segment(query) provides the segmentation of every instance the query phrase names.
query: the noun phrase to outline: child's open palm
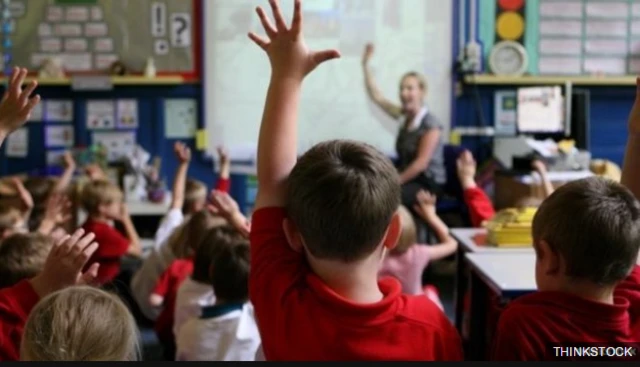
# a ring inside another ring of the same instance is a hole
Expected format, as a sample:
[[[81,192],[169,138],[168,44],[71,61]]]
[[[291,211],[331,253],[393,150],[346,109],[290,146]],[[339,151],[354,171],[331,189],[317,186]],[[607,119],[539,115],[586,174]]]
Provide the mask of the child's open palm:
[[[40,102],[40,97],[37,95],[32,98],[29,97],[37,87],[37,81],[32,81],[25,89],[21,88],[27,75],[27,69],[14,68],[13,72],[9,79],[9,84],[0,104],[0,133],[5,134],[9,134],[23,125],[29,118],[32,110]]]
[[[637,84],[636,94],[636,98],[630,114],[628,123],[629,125],[629,132],[633,134],[640,134],[640,77],[638,77],[636,82]]]
[[[303,23],[301,7],[301,0],[295,0],[293,20],[290,28],[287,27],[280,8],[278,0],[269,0],[275,21],[275,27],[261,7],[257,7],[257,12],[268,38],[268,40],[251,32],[248,37],[252,40],[268,54],[272,69],[272,74],[277,78],[291,78],[300,81],[323,62],[340,57],[339,52],[335,50],[311,51],[306,46],[302,32]]]
[[[467,150],[462,152],[457,160],[457,169],[458,175],[460,179],[472,179],[475,177],[477,165],[471,153]]]
[[[414,208],[417,213],[424,217],[431,215],[436,215],[436,204],[437,200],[435,195],[421,189],[416,196],[417,203]]]
[[[191,159],[191,150],[184,144],[180,142],[176,142],[174,146],[174,151],[176,155],[176,156],[181,163],[188,163]]]

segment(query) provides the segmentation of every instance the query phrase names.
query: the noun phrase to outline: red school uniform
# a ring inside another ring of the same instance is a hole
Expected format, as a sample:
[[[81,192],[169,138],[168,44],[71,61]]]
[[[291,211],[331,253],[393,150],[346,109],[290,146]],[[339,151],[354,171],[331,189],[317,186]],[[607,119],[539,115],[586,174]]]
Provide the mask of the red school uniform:
[[[183,281],[189,277],[193,271],[193,258],[183,259],[174,260],[164,273],[162,274],[155,287],[153,293],[164,297],[163,307],[161,312],[156,321],[155,330],[160,340],[166,343],[174,343],[175,337],[173,334],[173,327],[176,299],[178,290]]]
[[[82,227],[87,233],[92,232],[95,236],[95,241],[100,245],[88,262],[84,270],[86,271],[90,265],[96,262],[100,264],[97,280],[98,284],[105,284],[110,282],[119,274],[121,265],[121,259],[127,252],[131,242],[115,228],[106,223],[88,219]]]
[[[613,306],[588,300],[564,292],[538,292],[518,298],[505,309],[500,318],[493,347],[492,360],[526,361],[559,359],[553,355],[552,343],[558,346],[570,343],[591,343],[595,346],[603,346],[619,343],[640,343],[640,271],[637,266],[633,273],[616,289]],[[573,358],[566,357],[562,359],[570,360]]]
[[[263,353],[268,361],[377,360],[462,360],[461,341],[456,331],[441,310],[426,297],[402,295],[399,281],[390,278],[381,280],[378,285],[385,298],[378,303],[365,305],[356,304],[340,296],[327,286],[311,271],[303,257],[289,248],[282,226],[286,212],[281,208],[259,209],[253,216],[251,238],[250,298],[254,306],[262,340]]]
[[[24,280],[12,287],[0,290],[0,361],[15,361],[19,360],[20,354],[20,344],[27,319],[31,311],[39,301],[39,297],[29,282],[30,281]]]
[[[482,189],[476,187],[474,188],[466,189],[463,194],[465,202],[469,210],[470,219],[473,227],[481,227],[482,223],[492,218],[495,214],[495,209],[490,199]]]

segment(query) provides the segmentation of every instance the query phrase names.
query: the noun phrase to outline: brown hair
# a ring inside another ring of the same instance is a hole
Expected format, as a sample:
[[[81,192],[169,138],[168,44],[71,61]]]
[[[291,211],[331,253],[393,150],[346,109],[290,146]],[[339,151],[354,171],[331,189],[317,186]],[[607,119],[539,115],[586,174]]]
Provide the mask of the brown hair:
[[[191,212],[195,204],[199,202],[206,201],[207,193],[207,187],[202,181],[192,179],[188,179],[185,186],[185,197],[183,207],[183,213],[187,214]]]
[[[411,71],[404,74],[401,79],[401,84],[408,78],[415,78],[418,82],[418,84],[421,90],[425,92],[427,91],[428,85],[425,78],[419,73],[414,71]]]
[[[194,268],[191,278],[195,281],[208,284],[211,283],[211,268],[215,257],[221,247],[228,243],[237,243],[243,241],[237,237],[239,234],[236,230],[226,225],[226,222],[224,226],[215,226],[207,231],[195,252],[194,261]]]
[[[202,210],[192,216],[172,233],[168,240],[168,245],[171,249],[174,255],[178,258],[186,258],[194,255],[198,247],[202,242],[210,228],[227,224],[226,220],[218,216],[214,216],[207,210]]]
[[[53,190],[55,184],[55,180],[47,177],[28,177],[24,182],[24,186],[31,195],[35,203],[45,203],[47,199],[50,195]]]
[[[83,286],[68,288],[50,295],[41,300],[31,312],[26,324],[21,345],[21,360],[26,361],[137,361],[140,356],[137,326],[129,310],[117,296],[95,288]]]
[[[101,205],[106,205],[123,200],[123,192],[114,184],[106,180],[96,180],[94,181],[87,182],[83,188],[81,197],[82,203],[86,211],[90,214],[97,214]]]
[[[640,205],[630,191],[620,184],[601,178],[588,178],[563,185],[548,198],[544,202],[537,211],[533,223],[534,244],[544,241],[563,258],[566,266],[566,275],[576,279],[587,280],[600,285],[612,285],[626,278],[637,260],[640,246]]]
[[[53,241],[49,237],[38,234],[14,234],[3,241],[0,247],[0,288],[5,288],[10,287],[23,280],[32,278],[42,271],[49,253],[53,245]]]
[[[417,243],[417,232],[415,222],[411,214],[407,208],[403,206],[399,206],[398,212],[400,216],[401,222],[401,233],[397,245],[394,249],[390,251],[390,255],[400,255],[405,253],[412,246]]]
[[[217,229],[220,233],[219,237],[219,241],[217,245],[218,249],[213,260],[211,274],[211,281],[216,299],[228,302],[245,302],[249,300],[248,287],[250,267],[250,247],[247,239],[235,230],[228,227],[222,227]]]
[[[13,229],[22,218],[22,214],[20,210],[15,207],[10,206],[6,205],[0,205],[0,232],[8,230]]]
[[[316,258],[349,262],[360,260],[373,252],[383,239],[392,218],[400,203],[400,187],[398,173],[389,159],[370,145],[352,141],[336,140],[317,144],[299,159],[288,180],[287,202],[286,207],[288,216],[298,229],[310,254]]]

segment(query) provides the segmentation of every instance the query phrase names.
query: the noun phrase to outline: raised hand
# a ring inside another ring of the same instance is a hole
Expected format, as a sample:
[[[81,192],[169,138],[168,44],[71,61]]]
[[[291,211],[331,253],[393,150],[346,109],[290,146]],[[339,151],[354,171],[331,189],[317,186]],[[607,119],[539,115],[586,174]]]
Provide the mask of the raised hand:
[[[374,53],[375,48],[373,44],[369,43],[365,46],[365,48],[362,60],[363,65],[367,65],[371,59]]]
[[[22,181],[17,178],[13,178],[12,182],[19,196],[22,203],[26,210],[30,211],[34,207],[34,203],[32,195],[29,192],[25,187]]]
[[[23,125],[29,118],[32,110],[40,101],[40,96],[37,95],[30,98],[37,86],[37,81],[32,81],[25,89],[21,88],[27,75],[27,69],[14,68],[13,72],[9,79],[9,84],[0,104],[0,135],[6,136]]]
[[[76,162],[71,152],[70,151],[66,151],[63,156],[63,164],[65,169],[71,170],[71,169],[75,170],[76,166]]]
[[[476,173],[477,165],[471,153],[467,149],[461,153],[456,162],[457,166],[457,174],[463,188],[467,189],[476,186],[475,181],[475,177]]]
[[[268,38],[267,39],[250,32],[248,37],[268,54],[272,70],[272,77],[280,79],[292,78],[297,81],[302,81],[304,77],[324,62],[341,57],[337,50],[310,51],[305,43],[302,32],[303,24],[301,5],[301,0],[295,0],[294,7],[294,13],[291,27],[287,27],[280,8],[278,0],[269,0],[275,22],[275,27],[260,6],[256,10]]]
[[[210,205],[209,207],[211,211],[228,219],[240,212],[239,207],[237,203],[228,193],[221,191],[213,190],[210,195]]]
[[[98,243],[94,242],[95,236],[93,233],[85,234],[84,230],[78,229],[72,236],[66,235],[56,241],[46,261],[42,272],[37,276],[31,280],[31,284],[41,298],[51,293],[65,288],[70,286],[88,284],[94,283],[98,270],[99,264],[92,264],[85,273],[81,272],[98,247]]]
[[[101,167],[97,164],[91,164],[85,167],[85,171],[88,176],[90,180],[94,181],[101,180],[106,180],[107,178],[106,174]]]
[[[635,101],[629,116],[628,122],[629,134],[640,135],[640,77],[638,77],[636,83],[637,84]]]
[[[531,164],[532,168],[535,172],[541,173],[545,173],[547,172],[547,168],[546,165],[542,162],[538,160],[534,160]]]
[[[72,216],[70,212],[72,204],[69,200],[66,195],[54,193],[49,198],[46,205],[45,210],[44,220],[48,220],[57,225],[64,225],[70,220]]]
[[[181,164],[185,164],[190,162],[191,158],[191,151],[185,144],[180,142],[176,142],[174,146],[174,152],[177,158]]]
[[[226,165],[230,163],[228,154],[227,150],[222,146],[218,146],[217,150],[219,157],[220,165],[222,166]]]
[[[414,207],[415,211],[419,214],[424,217],[436,215],[436,204],[437,200],[435,195],[423,190],[420,190],[416,196],[417,203]]]

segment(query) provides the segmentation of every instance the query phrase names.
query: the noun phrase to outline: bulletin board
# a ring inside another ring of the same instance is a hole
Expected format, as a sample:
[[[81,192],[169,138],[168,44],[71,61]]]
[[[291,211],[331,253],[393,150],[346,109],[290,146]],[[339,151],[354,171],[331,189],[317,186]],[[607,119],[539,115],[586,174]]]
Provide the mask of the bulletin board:
[[[636,74],[640,72],[640,0],[471,0],[477,1],[479,12],[478,33],[487,60],[494,45],[501,40],[499,32],[524,46],[528,54],[529,68],[528,73],[534,75],[591,75],[595,74],[616,75]]]
[[[43,61],[54,56],[58,57],[68,73],[88,73],[107,70],[114,61],[119,60],[135,72],[143,71],[149,57],[153,57],[158,74],[179,74],[185,77],[197,77],[199,34],[198,0],[11,0],[9,8],[12,20],[11,33],[11,56],[13,64],[36,69],[41,66]],[[0,44],[3,55],[0,59],[5,62],[5,46]]]

